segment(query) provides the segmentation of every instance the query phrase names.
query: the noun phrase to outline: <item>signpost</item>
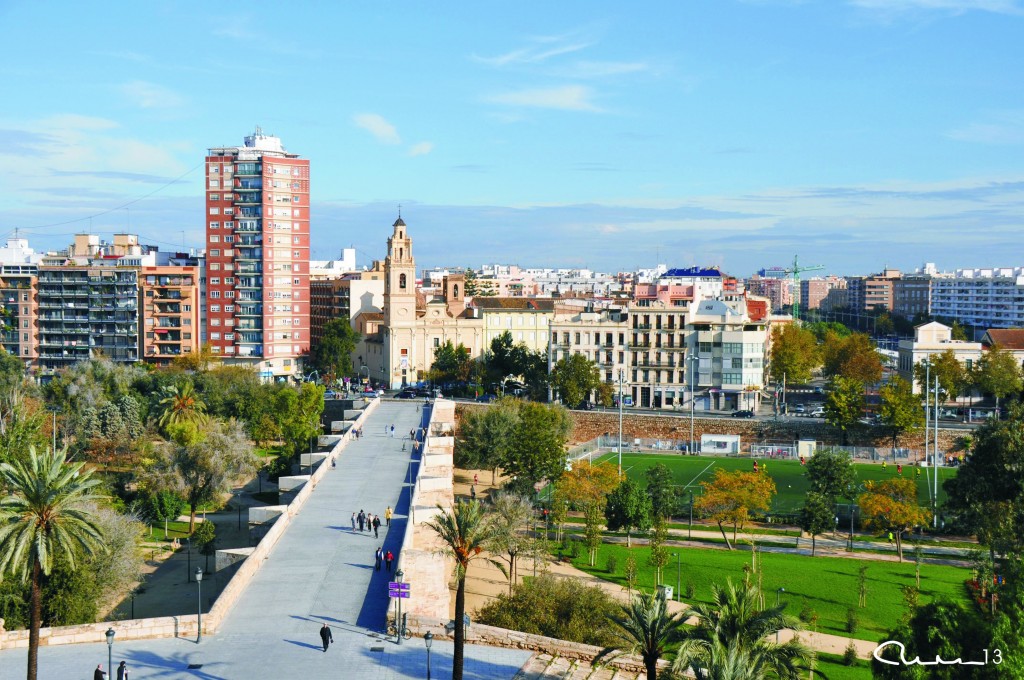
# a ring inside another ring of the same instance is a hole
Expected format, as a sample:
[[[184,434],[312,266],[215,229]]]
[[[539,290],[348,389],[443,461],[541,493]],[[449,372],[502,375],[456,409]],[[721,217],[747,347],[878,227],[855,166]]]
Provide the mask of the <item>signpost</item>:
[[[389,590],[389,597],[394,598],[410,598],[410,584],[402,582],[389,582],[388,586]]]
[[[397,614],[395,624],[397,644],[401,644],[401,642],[405,629],[404,623],[402,619],[401,606],[401,600],[410,597],[410,584],[402,581],[392,581],[388,583],[389,597],[397,599]],[[396,574],[397,578],[402,578],[402,572]]]

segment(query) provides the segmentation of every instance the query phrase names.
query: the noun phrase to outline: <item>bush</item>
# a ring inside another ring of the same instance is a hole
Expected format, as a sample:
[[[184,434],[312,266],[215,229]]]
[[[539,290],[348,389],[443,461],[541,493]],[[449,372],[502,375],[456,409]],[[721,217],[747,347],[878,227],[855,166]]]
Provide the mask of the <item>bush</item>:
[[[853,634],[857,630],[859,623],[859,616],[855,608],[851,607],[847,609],[846,620],[846,632]]]
[[[851,639],[842,656],[842,663],[847,666],[851,666],[855,665],[858,659],[858,658],[856,649]]]
[[[615,645],[614,629],[608,618],[621,612],[620,606],[600,587],[586,585],[574,579],[564,579],[547,574],[528,579],[513,588],[513,595],[501,594],[478,611],[477,618],[482,623],[524,632],[605,647]]]
[[[809,602],[805,601],[798,615],[799,619],[805,624],[812,626],[818,621],[818,613],[810,606]]]
[[[606,572],[610,574],[615,574],[617,567],[617,559],[614,554],[610,554],[607,559],[606,564]]]
[[[579,557],[581,550],[579,541],[574,540],[570,542],[570,554],[571,558],[575,560]]]
[[[695,593],[695,584],[691,581],[687,581],[685,588],[685,597],[689,600],[693,600]]]

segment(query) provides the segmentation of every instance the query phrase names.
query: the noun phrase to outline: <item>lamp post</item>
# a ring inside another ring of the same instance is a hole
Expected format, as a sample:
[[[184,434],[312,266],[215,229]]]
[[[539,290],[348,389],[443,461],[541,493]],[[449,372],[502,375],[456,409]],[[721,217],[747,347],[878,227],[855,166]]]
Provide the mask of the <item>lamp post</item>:
[[[692,539],[693,508],[694,500],[694,494],[691,490],[690,494],[689,515],[688,535],[688,539]]]
[[[431,680],[431,673],[430,652],[432,644],[433,638],[433,633],[429,631],[424,634],[424,641],[427,653],[427,680]]]
[[[240,500],[240,491],[235,494],[238,513],[238,517],[237,526],[238,530],[241,531],[241,510],[242,508]]]
[[[680,596],[681,576],[680,565],[681,553],[673,553],[671,554],[677,558],[677,583],[675,592],[676,596],[675,598],[677,602],[680,601]]]
[[[115,632],[112,627],[106,631],[105,636],[108,647],[108,677],[113,677],[112,654],[112,647],[115,636]]]
[[[784,587],[779,587],[776,592],[777,596],[776,601],[776,607],[779,607],[780,601],[780,596],[782,592],[786,592]],[[780,640],[779,638],[780,632],[778,629],[776,632],[776,644],[779,644]]]
[[[935,378],[935,402],[933,448],[934,471],[933,480],[934,488],[932,497],[933,515],[933,528],[938,528],[937,498],[938,484],[938,444],[939,396],[939,376],[937,370]]]
[[[201,642],[202,636],[202,608],[201,585],[203,577],[203,572],[202,568],[197,566],[195,573],[195,577],[198,588],[198,594],[197,639],[197,644]]]
[[[617,443],[618,461],[618,473],[620,478],[622,473],[622,440],[623,418],[623,403],[624,399],[623,394],[624,369],[619,368],[618,385],[619,389],[618,402],[618,439]]]
[[[690,354],[688,358],[690,373],[690,444],[688,452],[690,455],[694,455],[695,443],[694,423],[695,379],[696,367],[699,362],[699,356],[696,354]]]
[[[187,583],[191,581],[191,560],[190,541],[190,537],[185,537],[186,546],[187,552],[187,566],[186,573]]]
[[[401,645],[404,629],[401,610],[402,602],[402,597],[397,598],[397,615],[395,628],[397,632],[397,644]],[[402,583],[404,578],[404,570],[398,569],[395,574],[396,583]]]

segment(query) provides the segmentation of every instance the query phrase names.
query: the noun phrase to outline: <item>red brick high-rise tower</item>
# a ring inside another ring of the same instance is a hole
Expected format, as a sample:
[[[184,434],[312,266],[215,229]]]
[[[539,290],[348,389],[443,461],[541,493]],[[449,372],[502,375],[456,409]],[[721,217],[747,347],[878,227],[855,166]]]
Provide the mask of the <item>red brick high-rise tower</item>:
[[[206,159],[206,287],[203,341],[227,363],[255,364],[263,378],[278,378],[302,371],[301,357],[309,352],[309,258],[310,254],[309,189],[309,161],[284,150],[280,139],[257,130],[244,138],[244,146],[211,148]]]

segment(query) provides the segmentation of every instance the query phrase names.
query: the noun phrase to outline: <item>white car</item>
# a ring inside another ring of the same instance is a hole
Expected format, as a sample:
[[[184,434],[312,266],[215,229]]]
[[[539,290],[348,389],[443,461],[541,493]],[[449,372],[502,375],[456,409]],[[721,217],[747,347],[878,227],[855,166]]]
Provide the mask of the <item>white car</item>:
[[[809,413],[810,417],[817,417],[821,418],[825,417],[825,412],[824,408],[818,408]]]

